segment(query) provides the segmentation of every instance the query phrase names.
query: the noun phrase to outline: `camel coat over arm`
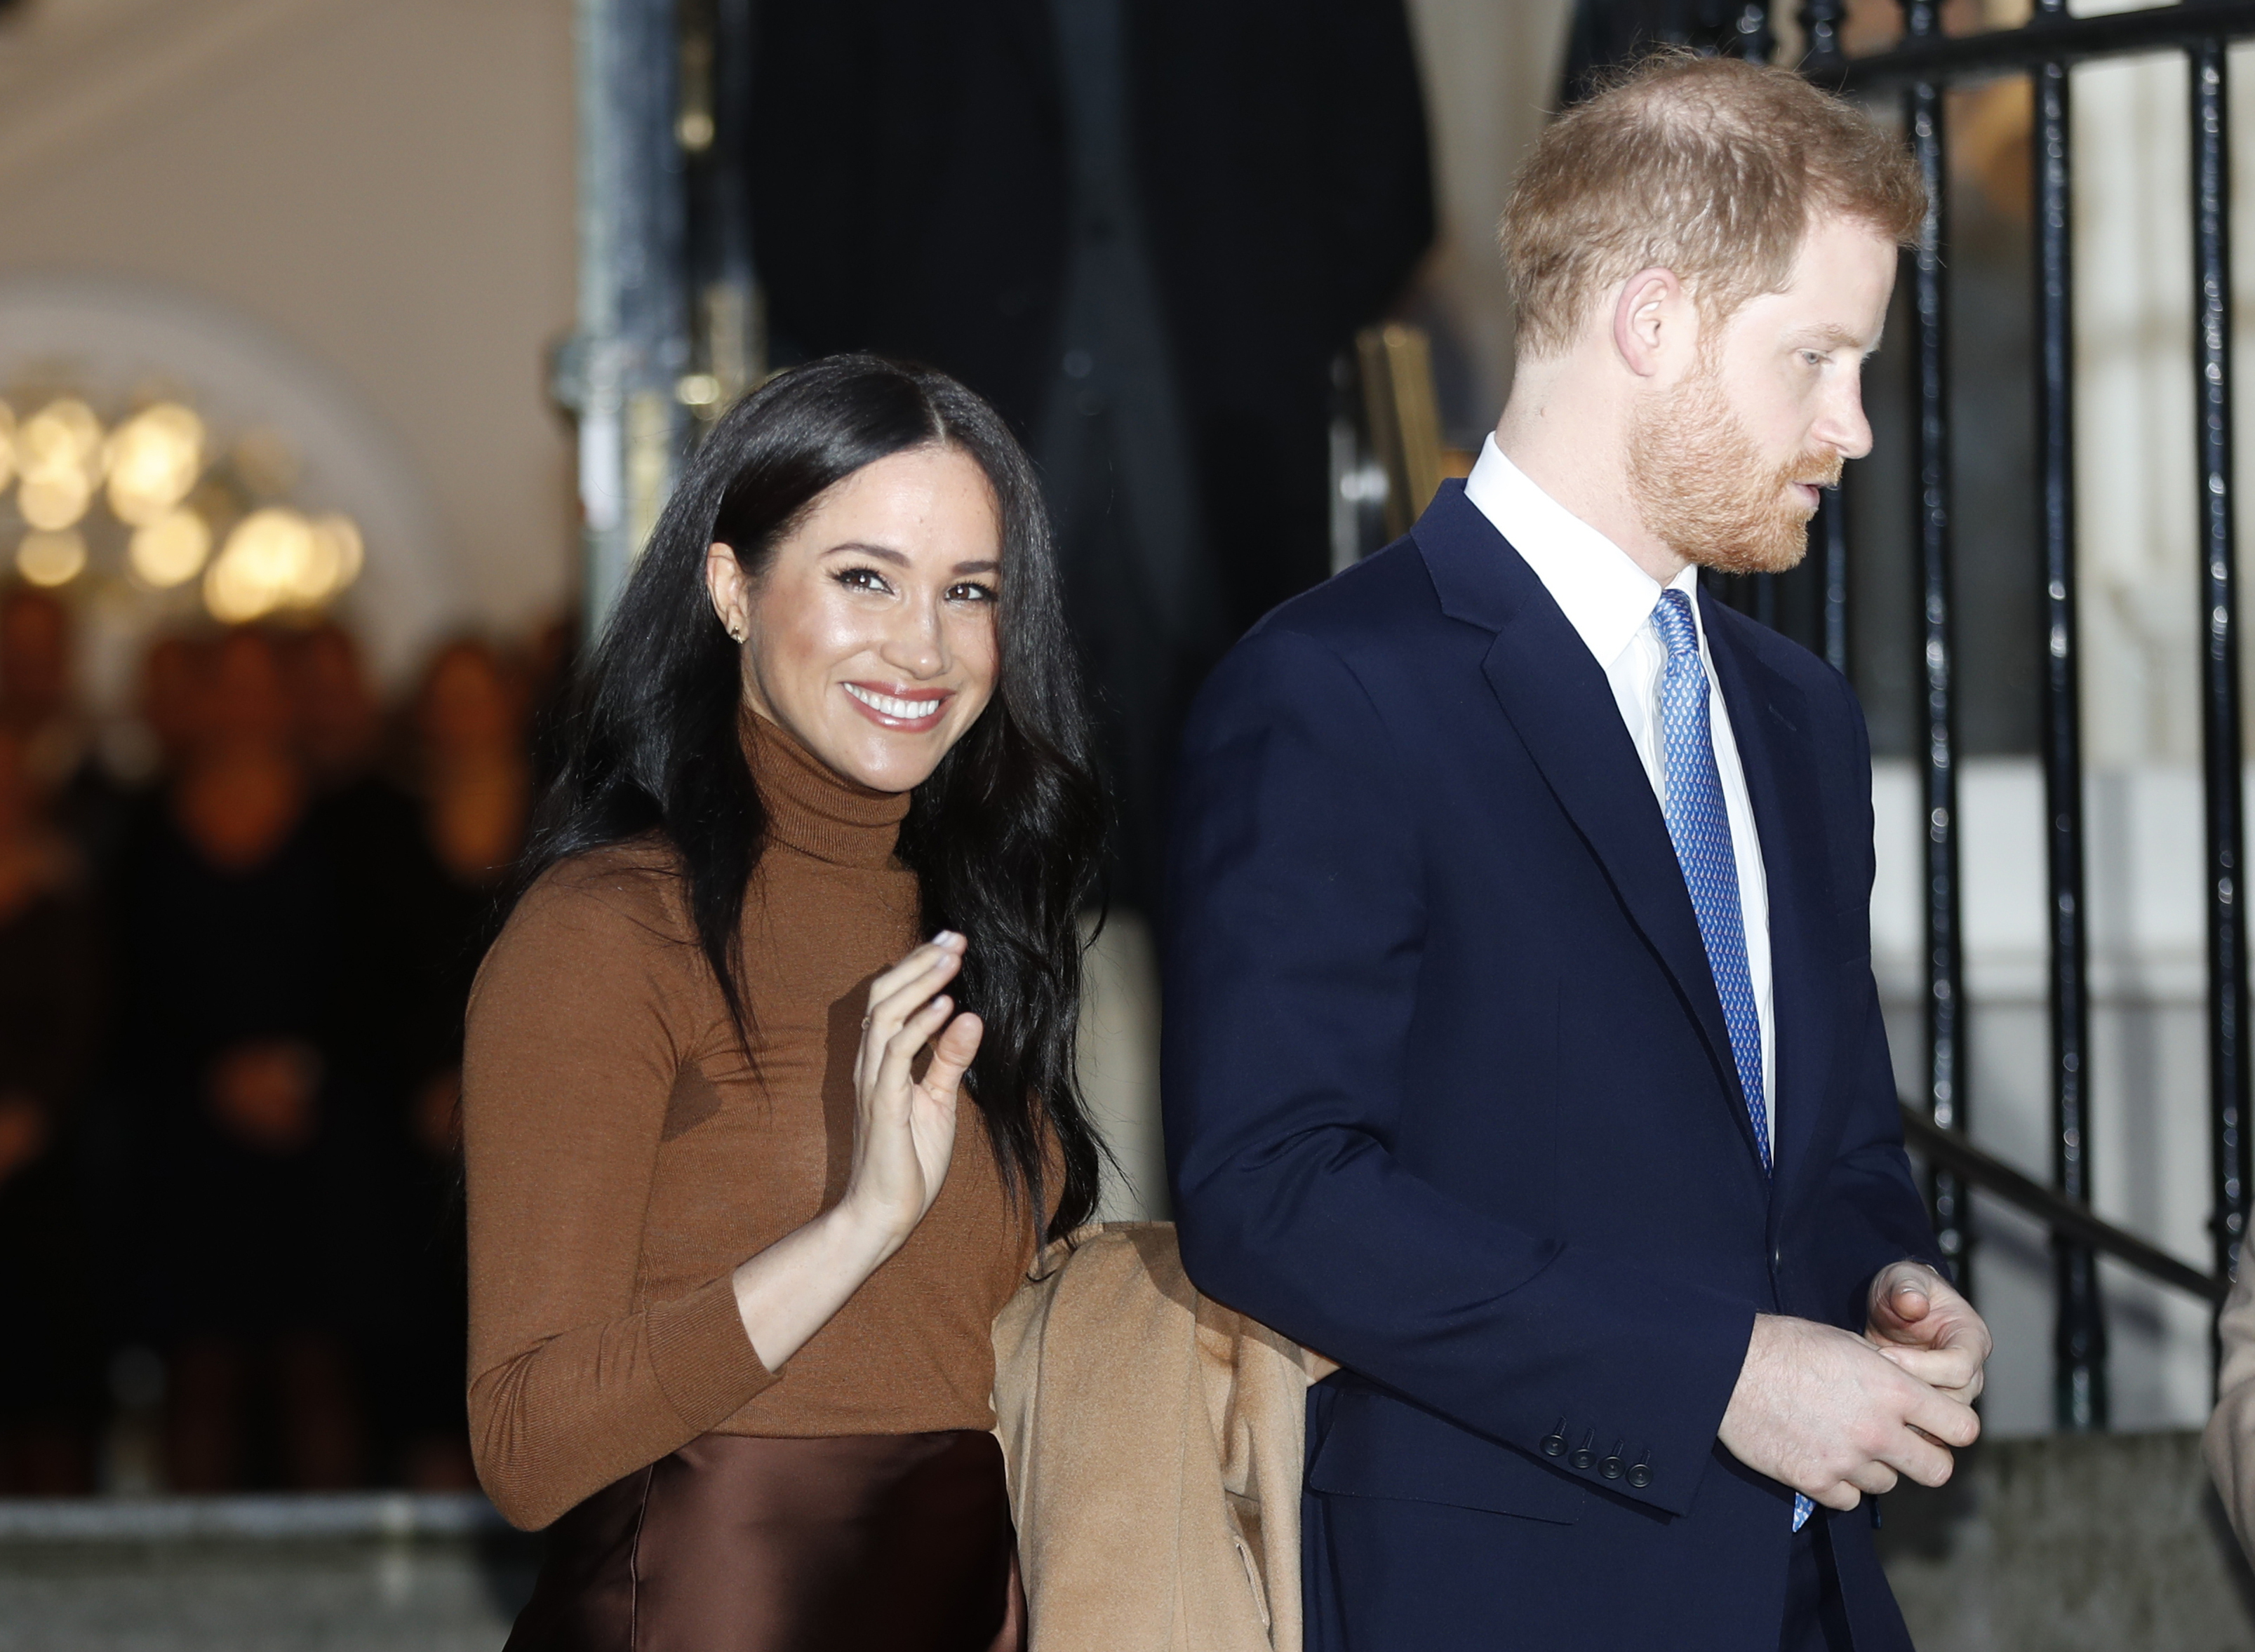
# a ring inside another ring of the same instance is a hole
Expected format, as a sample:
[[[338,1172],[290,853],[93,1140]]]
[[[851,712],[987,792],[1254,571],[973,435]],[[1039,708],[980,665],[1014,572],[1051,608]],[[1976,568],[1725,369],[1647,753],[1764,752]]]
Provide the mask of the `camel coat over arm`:
[[[2218,1381],[2218,1399],[2203,1436],[2204,1453],[2224,1508],[2243,1548],[2255,1554],[2250,1540],[2255,1538],[2255,1269],[2244,1256],[2218,1323],[2222,1354]]]
[[[1266,1328],[1199,1295],[1184,1273],[1171,1224],[1117,1223],[1085,1230],[1051,1250],[994,1323],[997,1431],[1006,1452],[1034,1652],[1301,1652],[1299,1508],[1306,1388],[1335,1367]]]

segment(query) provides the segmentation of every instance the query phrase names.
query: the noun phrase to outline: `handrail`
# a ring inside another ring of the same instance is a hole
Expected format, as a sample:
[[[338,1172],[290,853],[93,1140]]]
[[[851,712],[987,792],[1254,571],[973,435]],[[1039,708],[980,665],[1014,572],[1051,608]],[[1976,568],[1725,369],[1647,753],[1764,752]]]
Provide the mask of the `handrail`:
[[[1858,94],[1919,81],[1942,81],[2025,70],[2044,59],[2067,60],[2195,46],[2206,39],[2236,39],[2255,32],[2255,9],[2245,0],[2181,0],[2180,4],[2054,20],[2040,16],[2024,26],[1969,34],[1908,38],[1887,51],[1809,69],[1811,78]]]
[[[2230,1281],[2199,1270],[2173,1255],[2105,1221],[1978,1147],[1956,1132],[1939,1128],[1918,1107],[1907,1101],[1900,1103],[1906,1144],[1936,1166],[1993,1194],[2047,1224],[2052,1230],[2113,1256],[2152,1278],[2218,1304],[2230,1290]]]

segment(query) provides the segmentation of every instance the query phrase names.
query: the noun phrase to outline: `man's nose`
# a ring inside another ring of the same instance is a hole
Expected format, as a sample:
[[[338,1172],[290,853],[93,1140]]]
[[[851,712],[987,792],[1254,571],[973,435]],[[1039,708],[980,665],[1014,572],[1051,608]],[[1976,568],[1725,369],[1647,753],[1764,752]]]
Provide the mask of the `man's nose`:
[[[1827,407],[1810,433],[1815,441],[1838,452],[1845,458],[1860,458],[1870,452],[1873,444],[1872,433],[1862,405],[1859,383],[1850,387]]]

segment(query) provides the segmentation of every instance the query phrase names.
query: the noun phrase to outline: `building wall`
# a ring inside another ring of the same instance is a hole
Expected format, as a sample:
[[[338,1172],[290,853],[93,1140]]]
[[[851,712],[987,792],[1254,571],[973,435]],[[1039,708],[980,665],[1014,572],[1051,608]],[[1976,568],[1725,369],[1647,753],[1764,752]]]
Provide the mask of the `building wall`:
[[[2086,786],[2091,1014],[2090,1165],[2098,1214],[2205,1270],[2211,1264],[2200,775],[2189,765],[2147,762],[2093,769]],[[1962,885],[1970,1058],[1963,1097],[1976,1142],[2041,1181],[2050,1180],[2051,1153],[2046,870],[2041,852],[2042,777],[2034,758],[1974,759],[1961,773]],[[2048,1241],[2039,1225],[1983,1195],[1976,1202],[1973,1275],[1978,1299],[1998,1336],[1984,1412],[1992,1432],[2014,1436],[2051,1427],[2053,1288]],[[2198,1426],[2209,1405],[2209,1314],[2187,1295],[2102,1261],[2116,1427],[2132,1429]],[[1874,959],[1901,1094],[1924,1094],[1921,812],[1917,768],[1903,760],[1882,760],[1875,776],[1878,872],[1872,905]]]
[[[1426,90],[1439,229],[1436,244],[1403,305],[1404,313],[1432,331],[1444,432],[1452,443],[1474,448],[1500,412],[1510,383],[1512,318],[1494,235],[1496,225],[1520,160],[1542,132],[1556,98],[1569,14],[1567,0],[1528,0],[1506,6],[1489,0],[1408,0]]]
[[[568,0],[26,0],[0,27],[0,275],[121,277],[231,317],[297,355],[391,438],[429,501],[440,597],[416,629],[523,625],[568,598],[575,553],[568,431],[544,395],[544,351],[573,319],[573,65]]]

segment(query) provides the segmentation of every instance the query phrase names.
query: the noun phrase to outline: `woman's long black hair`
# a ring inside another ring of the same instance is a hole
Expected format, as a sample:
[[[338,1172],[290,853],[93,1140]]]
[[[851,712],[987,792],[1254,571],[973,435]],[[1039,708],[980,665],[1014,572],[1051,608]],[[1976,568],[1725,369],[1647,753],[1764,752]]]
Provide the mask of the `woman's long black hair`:
[[[741,746],[741,656],[711,605],[703,570],[710,544],[727,543],[755,582],[776,547],[825,491],[876,459],[943,443],[972,457],[993,486],[1003,540],[998,598],[999,675],[994,700],[912,797],[897,852],[919,881],[922,930],[956,929],[969,942],[954,995],[986,1025],[966,1086],[985,1116],[1005,1184],[1037,1219],[1045,1203],[1045,1147],[1063,1164],[1053,1237],[1082,1224],[1096,1207],[1102,1150],[1085,1110],[1074,1068],[1083,947],[1078,920],[1097,898],[1105,816],[1045,512],[1031,464],[996,413],[967,388],[939,372],[859,354],[825,358],[779,374],[727,411],[688,463],[580,682],[562,735],[563,766],[537,812],[516,889],[571,857],[656,832],[673,849],[701,950],[718,983],[748,1059],[754,1055],[755,1017],[745,1001],[739,934],[748,886],[766,841],[769,820]]]

